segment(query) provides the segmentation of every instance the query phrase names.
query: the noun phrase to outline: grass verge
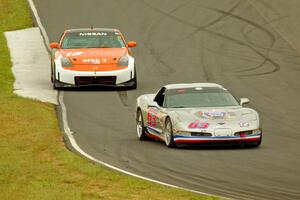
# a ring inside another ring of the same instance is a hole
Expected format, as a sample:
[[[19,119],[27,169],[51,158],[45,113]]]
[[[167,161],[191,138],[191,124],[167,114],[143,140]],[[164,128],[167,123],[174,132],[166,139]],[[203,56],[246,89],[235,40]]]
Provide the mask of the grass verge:
[[[11,63],[9,53],[4,35],[4,31],[8,31],[31,27],[32,23],[28,6],[26,0],[0,0],[0,97],[0,199],[111,199],[190,199],[209,200],[218,198],[212,197],[202,196],[176,189],[170,188],[138,179],[115,172],[111,170],[95,164],[67,150],[61,140],[62,134],[58,128],[54,105],[39,102],[19,97],[13,94],[13,86],[14,78],[11,72]]]

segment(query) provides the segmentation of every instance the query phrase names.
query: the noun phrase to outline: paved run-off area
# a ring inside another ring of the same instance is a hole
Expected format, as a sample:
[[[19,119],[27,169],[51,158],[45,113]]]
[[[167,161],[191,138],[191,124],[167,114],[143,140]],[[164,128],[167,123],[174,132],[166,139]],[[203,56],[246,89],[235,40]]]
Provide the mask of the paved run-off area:
[[[21,96],[39,100],[45,102],[57,104],[57,91],[52,89],[52,86],[50,81],[51,73],[50,62],[49,55],[44,44],[39,28],[30,28],[22,30],[7,32],[5,33],[13,65],[12,70],[15,77],[14,90],[15,93]]]

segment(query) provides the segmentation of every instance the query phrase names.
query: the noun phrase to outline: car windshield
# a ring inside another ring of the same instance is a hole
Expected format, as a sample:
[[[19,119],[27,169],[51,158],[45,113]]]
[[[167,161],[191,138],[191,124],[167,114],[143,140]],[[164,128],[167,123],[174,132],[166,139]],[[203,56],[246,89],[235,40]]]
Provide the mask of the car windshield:
[[[225,89],[214,87],[204,87],[200,88],[189,88],[175,89],[171,89],[167,90],[165,99],[164,103],[164,107],[169,108],[176,108],[197,107],[215,107],[234,106],[238,106],[239,104],[235,98]]]
[[[66,34],[62,42],[61,48],[63,49],[67,49],[88,48],[124,48],[125,46],[124,42],[119,32],[106,32],[93,31],[89,32],[72,32],[66,33]]]

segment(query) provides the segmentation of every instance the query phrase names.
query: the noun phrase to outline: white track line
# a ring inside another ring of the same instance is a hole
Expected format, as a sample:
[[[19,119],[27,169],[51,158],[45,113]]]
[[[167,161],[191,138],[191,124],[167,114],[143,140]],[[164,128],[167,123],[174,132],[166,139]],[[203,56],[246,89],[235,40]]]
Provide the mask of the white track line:
[[[34,15],[39,28],[44,39],[45,45],[48,51],[51,52],[49,51],[50,49],[49,44],[49,42],[50,44],[49,39],[43,26],[40,19],[36,8],[34,4],[33,0],[28,0],[28,2],[32,11]]]
[[[68,125],[66,107],[63,100],[63,92],[60,96],[59,94],[59,101],[62,111],[62,118],[64,127],[64,131],[67,135],[69,139],[71,144],[79,153],[95,162],[115,170],[119,172],[142,179],[156,183],[174,188],[181,189],[192,192],[204,195],[216,196],[211,194],[188,189],[180,187],[170,184],[159,181],[142,176],[135,174],[119,168],[111,165],[105,162],[99,160],[93,157],[82,150],[78,145]]]
[[[91,160],[95,162],[122,173],[135,177],[152,182],[166,186],[191,192],[203,195],[219,197],[219,198],[228,199],[230,198],[227,198],[211,194],[198,191],[185,188],[170,184],[152,179],[132,173],[128,171],[122,169],[111,165],[105,162],[99,160],[95,158],[88,154],[80,148],[75,139],[73,136],[72,132],[69,127],[67,117],[67,110],[65,105],[63,99],[64,92],[62,90],[58,95],[58,100],[61,107],[62,113],[62,118],[64,131],[68,138],[73,148],[77,150],[80,154]],[[33,0],[28,0],[28,2],[37,22],[38,26],[39,27],[43,37],[44,37],[45,41],[46,48],[50,50],[49,45],[48,47],[49,41],[49,39],[44,28],[42,24],[35,6],[33,2]]]

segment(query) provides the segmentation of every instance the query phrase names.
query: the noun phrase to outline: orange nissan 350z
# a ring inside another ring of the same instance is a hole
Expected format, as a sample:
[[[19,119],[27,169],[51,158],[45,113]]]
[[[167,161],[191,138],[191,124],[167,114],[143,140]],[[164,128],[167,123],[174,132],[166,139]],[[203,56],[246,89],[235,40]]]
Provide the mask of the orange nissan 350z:
[[[126,43],[120,31],[116,29],[92,28],[90,29],[78,29],[66,30],[63,34],[59,42],[54,42],[50,44],[51,50],[51,80],[55,89],[66,87],[95,86],[127,87],[133,89],[137,88],[137,79],[136,74],[135,61],[129,48],[136,46],[136,42],[133,41]]]

